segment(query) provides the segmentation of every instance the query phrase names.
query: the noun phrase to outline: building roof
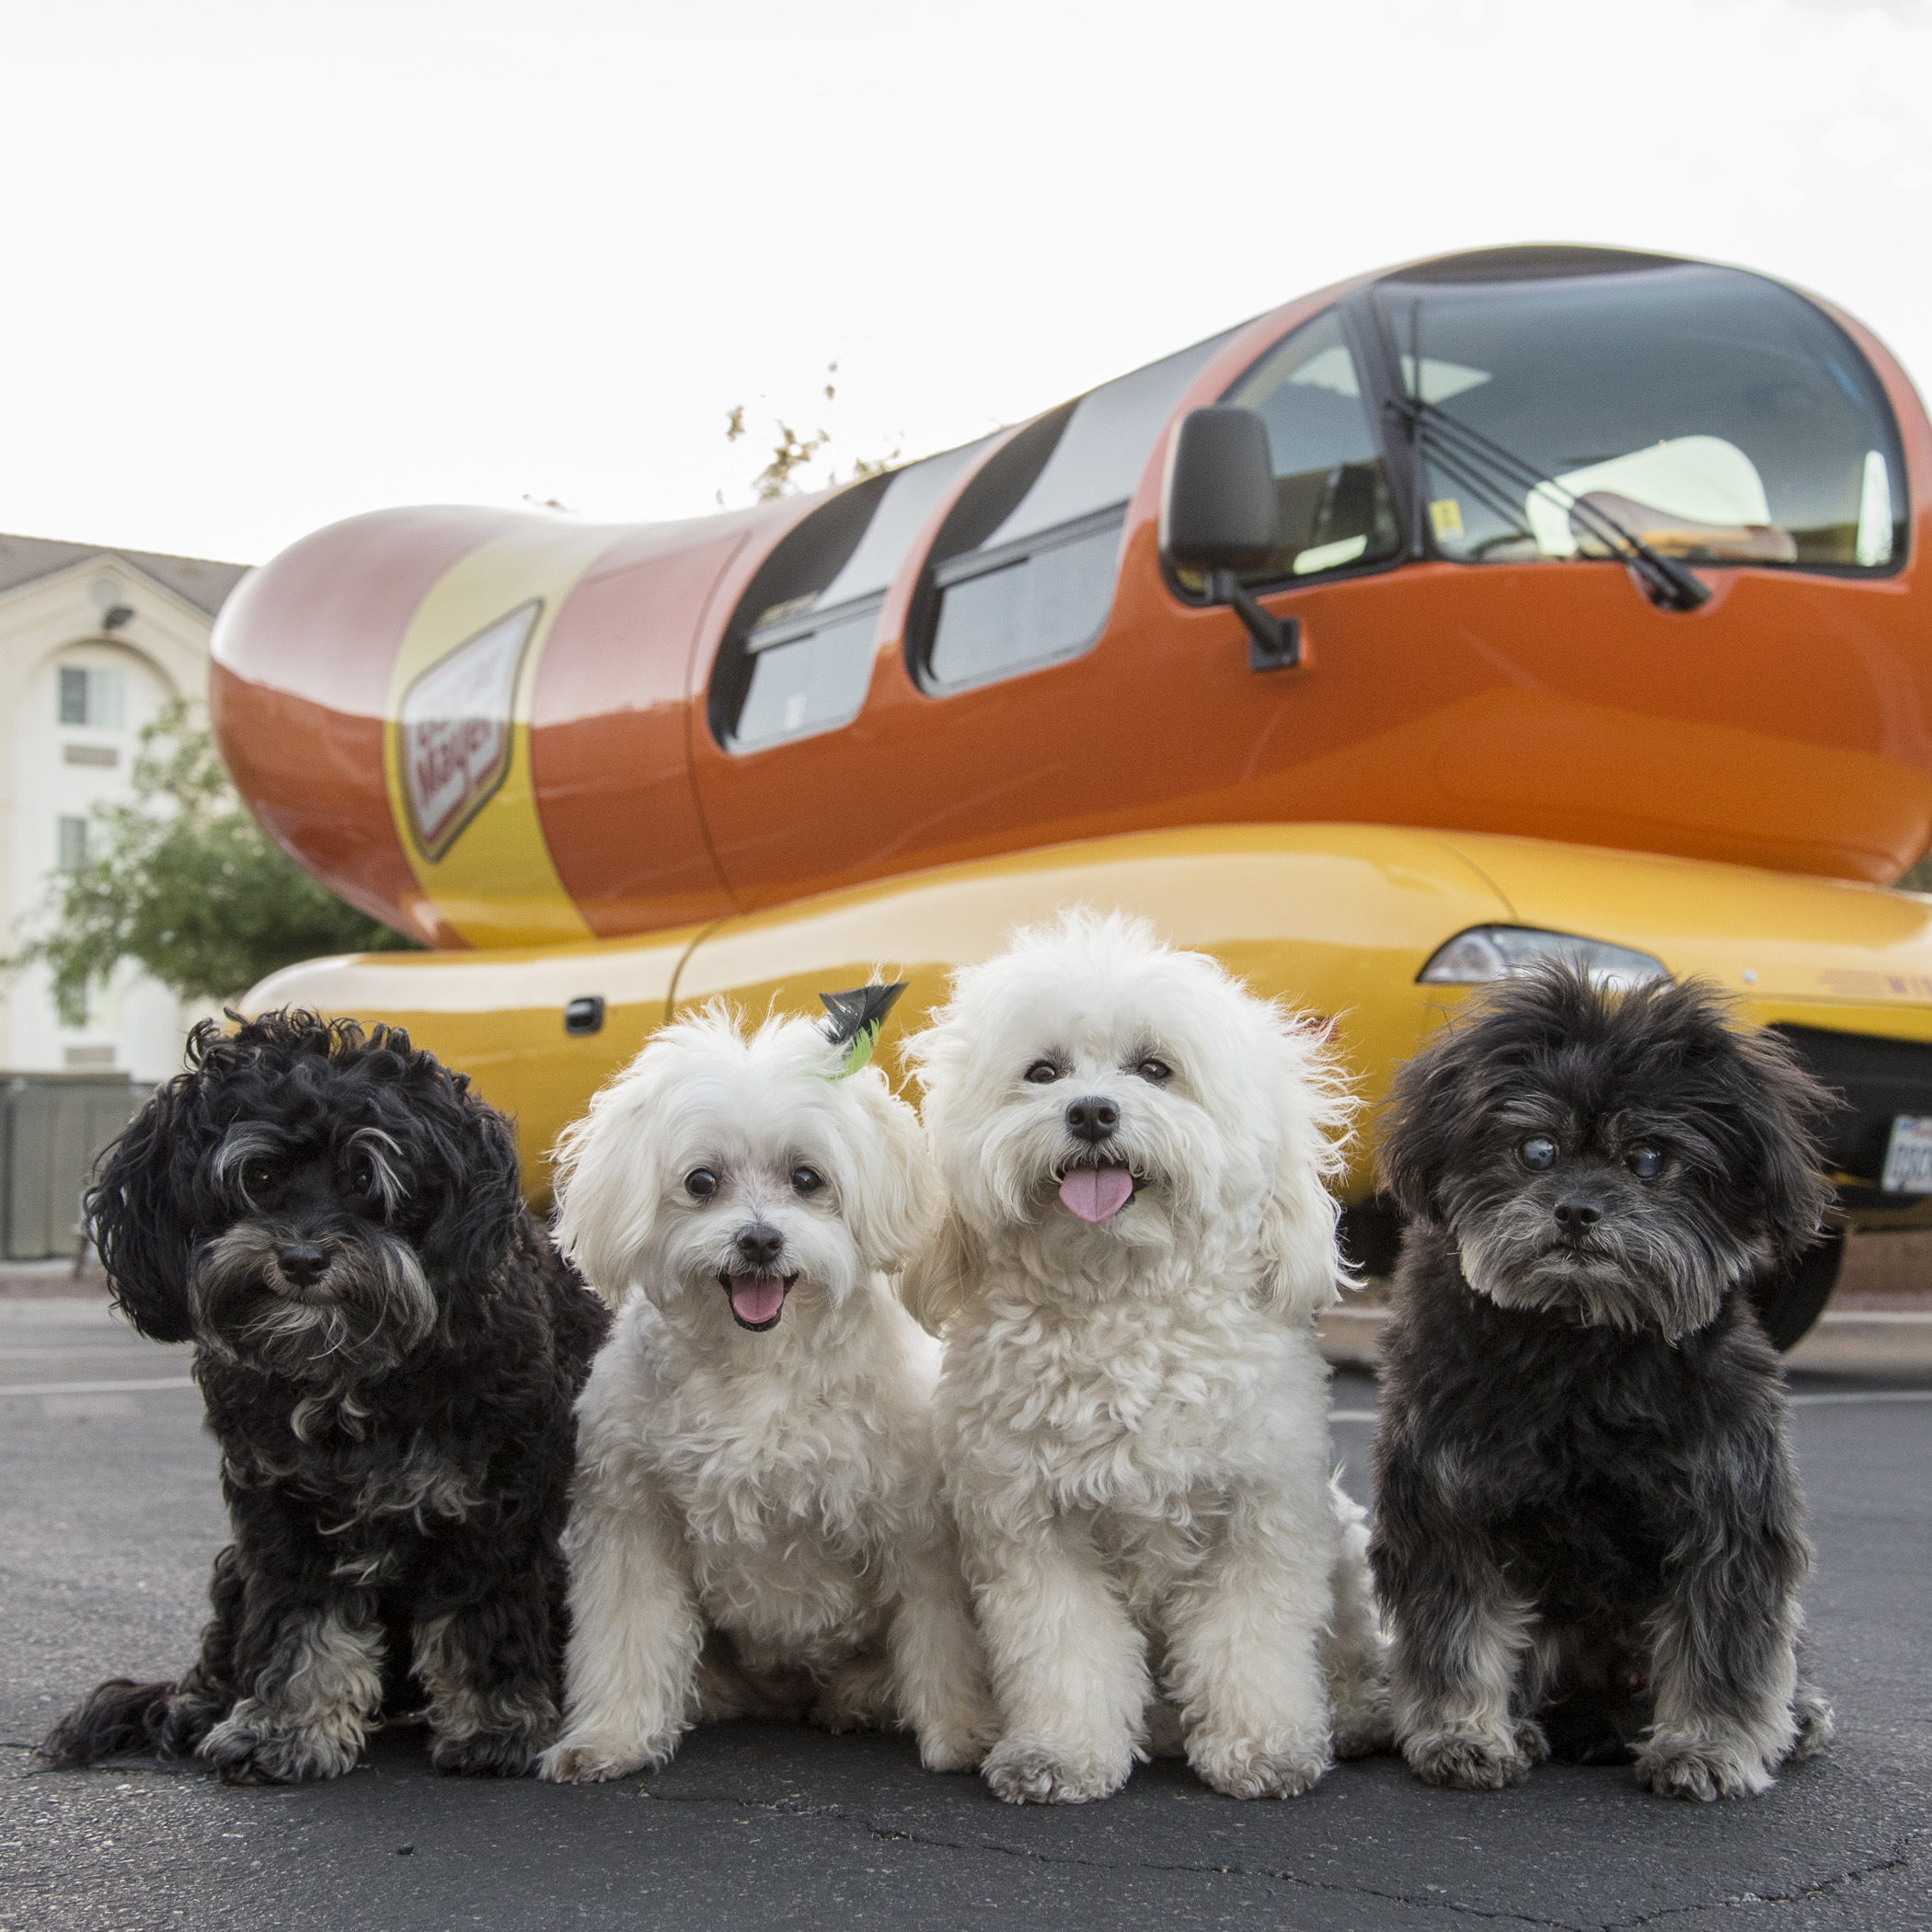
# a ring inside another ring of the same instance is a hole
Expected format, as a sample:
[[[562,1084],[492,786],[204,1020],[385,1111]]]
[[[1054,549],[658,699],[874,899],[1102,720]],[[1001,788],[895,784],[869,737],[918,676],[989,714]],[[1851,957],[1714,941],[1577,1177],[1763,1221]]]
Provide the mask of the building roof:
[[[0,593],[91,558],[118,559],[156,581],[212,618],[249,566],[58,540],[0,534]]]

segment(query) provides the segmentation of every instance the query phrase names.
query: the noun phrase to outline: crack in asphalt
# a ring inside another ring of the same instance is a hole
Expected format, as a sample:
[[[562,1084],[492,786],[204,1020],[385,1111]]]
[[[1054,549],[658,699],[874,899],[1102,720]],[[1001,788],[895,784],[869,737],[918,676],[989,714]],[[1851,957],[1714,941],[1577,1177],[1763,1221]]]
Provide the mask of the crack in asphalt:
[[[1600,1928],[1600,1932],[1627,1932],[1627,1928],[1647,1926],[1689,1912],[1720,1908],[1740,1908],[1757,1904],[1777,1905],[1825,1897],[1848,1885],[1878,1874],[1900,1869],[1911,1865],[1913,1842],[1926,1835],[1928,1826],[1911,1830],[1899,1839],[1892,1855],[1849,1869],[1833,1877],[1789,1892],[1769,1893],[1743,1892],[1696,1904],[1668,1908],[1641,1918],[1612,1922]]]
[[[1325,1893],[1398,1903],[1489,1921],[1549,1928],[1549,1932],[1605,1932],[1596,1926],[1468,1904],[1452,1899],[1393,1892],[1362,1884],[1325,1880],[1263,1866],[1191,1861],[1112,1860],[1029,1849],[985,1839],[962,1840],[942,1837],[920,1829],[889,1826],[841,1805],[803,1800],[746,1800],[660,1792],[640,1786],[636,1795],[656,1802],[697,1805],[706,1804],[801,1817],[823,1818],[857,1826],[875,1839],[964,1853],[979,1852],[1046,1864],[1107,1871],[1238,1876],[1270,1880]]]

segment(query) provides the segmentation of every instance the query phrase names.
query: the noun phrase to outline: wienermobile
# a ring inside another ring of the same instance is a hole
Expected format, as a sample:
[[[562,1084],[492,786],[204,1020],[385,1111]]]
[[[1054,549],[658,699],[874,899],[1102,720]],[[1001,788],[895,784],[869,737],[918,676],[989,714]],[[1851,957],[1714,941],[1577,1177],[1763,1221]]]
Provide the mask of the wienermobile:
[[[878,970],[910,982],[887,1042],[943,996],[947,972],[1064,905],[1124,906],[1335,1025],[1368,1096],[1472,986],[1557,952],[1616,979],[1700,972],[1789,1038],[1847,1101],[1834,1149],[1846,1220],[1874,1229],[1932,1218],[1932,900],[1889,889],[1932,843],[1932,427],[1905,374],[1869,330],[1819,297],[1742,270],[1648,253],[1538,246],[1435,258],[1322,289],[976,443],[823,493],[671,525],[595,526],[485,508],[403,508],[351,519],[297,543],[242,583],[216,629],[212,707],[222,750],[247,803],[287,851],[340,894],[434,949],[313,961],[274,975],[248,997],[403,1023],[516,1117],[535,1191],[557,1132],[667,1015],[716,995],[805,1011]],[[1839,1242],[1762,1294],[1779,1340],[1803,1332],[1832,1287]],[[1391,1237],[1365,1143],[1348,1190],[1356,1253],[1381,1266]]]

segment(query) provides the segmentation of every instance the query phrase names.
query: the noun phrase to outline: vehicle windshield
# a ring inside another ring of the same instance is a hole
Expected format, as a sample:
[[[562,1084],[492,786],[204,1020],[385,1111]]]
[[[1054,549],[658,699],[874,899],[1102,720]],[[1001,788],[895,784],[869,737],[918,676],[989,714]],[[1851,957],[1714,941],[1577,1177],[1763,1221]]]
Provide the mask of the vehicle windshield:
[[[1689,561],[1882,573],[1903,563],[1906,535],[1904,473],[1896,428],[1877,376],[1847,335],[1811,302],[1775,282],[1734,270],[1604,253],[1558,259],[1524,249],[1512,273],[1511,251],[1443,262],[1378,283],[1374,296],[1410,400],[1427,405],[1420,447],[1429,530],[1439,555],[1470,562],[1610,557],[1625,531],[1664,558]]]

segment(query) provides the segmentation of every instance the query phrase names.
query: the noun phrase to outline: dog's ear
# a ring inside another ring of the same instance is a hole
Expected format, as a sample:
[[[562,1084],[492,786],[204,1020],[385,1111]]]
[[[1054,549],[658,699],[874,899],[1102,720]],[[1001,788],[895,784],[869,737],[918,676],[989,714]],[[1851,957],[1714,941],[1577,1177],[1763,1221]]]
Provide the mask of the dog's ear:
[[[1720,988],[1699,977],[1677,982],[1657,982],[1622,996],[1618,1018],[1665,1060],[1663,1072],[1649,1083],[1676,1092],[1681,1106],[1710,1144],[1705,1163],[1723,1172],[1726,1216],[1756,1219],[1768,1240],[1774,1267],[1792,1263],[1814,1244],[1836,1192],[1827,1175],[1826,1128],[1846,1103],[1812,1076],[1788,1041],[1776,1030],[1742,1022],[1734,1003]]]
[[[1411,1058],[1398,1066],[1381,1110],[1376,1160],[1382,1185],[1408,1218],[1442,1220],[1439,1191],[1452,1157],[1469,1132],[1473,1064],[1486,1048],[1474,1028],[1466,1023],[1443,1028]]]
[[[1328,1185],[1342,1166],[1348,1122],[1357,1105],[1324,1034],[1296,1018],[1269,1008],[1270,1036],[1267,1053],[1279,1118],[1275,1159],[1257,1235],[1263,1270],[1258,1290],[1263,1307],[1294,1324],[1304,1323],[1340,1300],[1340,1286],[1348,1278],[1336,1245],[1339,1206]]]
[[[1340,1300],[1340,1284],[1347,1277],[1337,1247],[1338,1205],[1319,1178],[1298,1155],[1282,1159],[1262,1212],[1259,1240],[1264,1269],[1259,1286],[1261,1305],[1295,1325],[1305,1321]]]
[[[84,1202],[84,1217],[117,1303],[138,1331],[156,1341],[178,1342],[192,1340],[193,1320],[187,1279],[194,1248],[190,1209],[195,1194],[193,1163],[201,1140],[190,1074],[164,1086],[100,1156]],[[217,1032],[212,1022],[203,1022],[190,1041],[190,1062],[196,1063],[201,1031]]]
[[[857,1183],[843,1202],[845,1217],[867,1266],[880,1272],[897,1275],[922,1248],[937,1216],[940,1184],[914,1110],[892,1095],[884,1074],[874,1066],[845,1077],[845,1090],[866,1117],[866,1132],[853,1142]]]
[[[1846,1104],[1809,1073],[1784,1038],[1765,1029],[1756,1029],[1734,1036],[1739,1060],[1753,1091],[1743,1098],[1738,1115],[1750,1144],[1768,1232],[1778,1266],[1794,1261],[1818,1241],[1823,1215],[1835,1199],[1835,1190],[1826,1174],[1823,1130]]]
[[[649,1125],[656,1085],[650,1075],[633,1070],[595,1094],[586,1113],[560,1134],[553,1159],[557,1202],[553,1230],[558,1249],[575,1264],[588,1284],[614,1309],[622,1305],[656,1220],[661,1189],[656,1136]]]
[[[521,1165],[512,1123],[470,1090],[466,1077],[450,1074],[431,1061],[454,1104],[447,1121],[438,1120],[444,1173],[436,1210],[424,1237],[424,1248],[443,1260],[453,1281],[480,1289],[500,1268],[511,1248],[522,1206]]]
[[[901,1299],[916,1321],[936,1337],[970,1304],[983,1260],[978,1242],[955,1210],[949,1209],[935,1231],[906,1269],[901,1282]]]

